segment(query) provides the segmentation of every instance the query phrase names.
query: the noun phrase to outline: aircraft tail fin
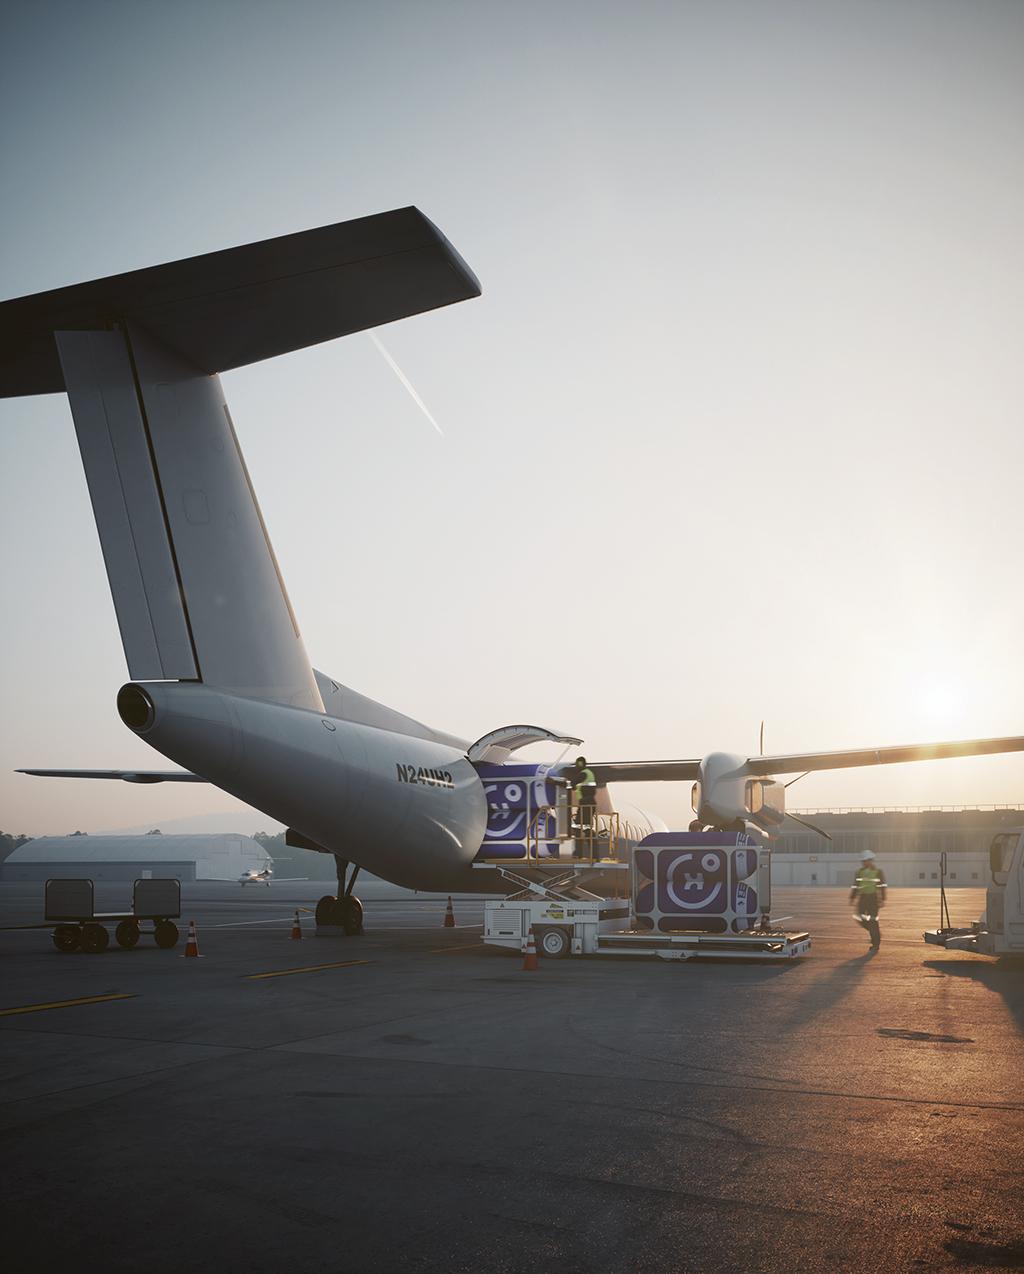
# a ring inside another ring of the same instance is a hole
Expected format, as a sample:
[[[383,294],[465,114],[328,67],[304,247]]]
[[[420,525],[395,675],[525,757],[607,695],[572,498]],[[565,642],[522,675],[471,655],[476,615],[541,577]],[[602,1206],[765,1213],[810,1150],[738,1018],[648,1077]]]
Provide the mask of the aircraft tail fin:
[[[134,680],[195,679],[238,694],[322,711],[322,702],[237,440],[218,377],[205,375],[130,322],[123,331],[66,331],[55,334],[130,675]]]
[[[228,411],[217,372],[477,295],[480,285],[441,234],[413,207],[0,304],[0,396],[67,390],[130,674],[137,680],[197,679],[230,692],[323,712],[324,708]]]

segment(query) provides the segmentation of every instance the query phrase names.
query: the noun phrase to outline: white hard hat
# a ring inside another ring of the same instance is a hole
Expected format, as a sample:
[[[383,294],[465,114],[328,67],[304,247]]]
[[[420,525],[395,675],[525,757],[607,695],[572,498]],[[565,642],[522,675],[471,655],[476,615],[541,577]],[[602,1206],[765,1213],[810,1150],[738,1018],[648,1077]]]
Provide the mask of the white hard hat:
[[[861,853],[860,857],[862,862],[869,860],[874,858],[875,856],[873,852],[869,850],[866,850]]]

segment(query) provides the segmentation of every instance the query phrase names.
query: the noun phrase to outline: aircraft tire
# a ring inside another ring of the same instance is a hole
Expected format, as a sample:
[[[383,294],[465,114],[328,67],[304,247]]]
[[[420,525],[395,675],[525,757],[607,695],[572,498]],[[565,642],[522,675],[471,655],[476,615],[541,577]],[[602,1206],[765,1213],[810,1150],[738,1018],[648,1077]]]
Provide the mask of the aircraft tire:
[[[53,943],[57,950],[66,953],[74,952],[80,948],[82,935],[80,925],[58,925],[53,932]]]
[[[130,920],[121,920],[115,930],[115,940],[118,946],[126,950],[132,949],[139,943],[140,931],[137,922]]]
[[[336,915],[338,901],[335,895],[324,895],[318,900],[315,911],[315,922],[317,926],[328,926],[340,924],[340,920]]]
[[[87,953],[98,954],[106,950],[109,944],[109,934],[104,926],[94,923],[88,923],[82,927],[81,942],[81,950]]]
[[[172,921],[164,919],[156,922],[154,929],[154,940],[159,949],[171,949],[176,945],[179,934],[178,928]]]
[[[542,957],[554,959],[562,959],[568,956],[570,948],[570,939],[567,929],[563,927],[551,927],[541,931],[538,944],[538,952]]]
[[[363,932],[363,909],[360,900],[353,895],[349,895],[341,901],[339,909],[341,913],[341,923],[347,936],[360,936]]]

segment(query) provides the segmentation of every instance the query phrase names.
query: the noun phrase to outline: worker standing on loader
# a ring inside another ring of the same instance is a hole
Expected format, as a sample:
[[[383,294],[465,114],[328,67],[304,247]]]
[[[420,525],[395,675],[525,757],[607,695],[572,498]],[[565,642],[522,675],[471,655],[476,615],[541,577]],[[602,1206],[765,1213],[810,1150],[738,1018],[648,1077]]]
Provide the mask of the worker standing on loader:
[[[579,838],[576,845],[575,856],[579,856],[582,841],[592,852],[596,811],[597,789],[597,781],[593,771],[588,767],[585,756],[578,756],[570,779],[574,786],[574,804],[573,831]]]
[[[887,884],[884,872],[874,864],[874,854],[870,851],[864,851],[861,856],[862,864],[857,874],[849,899],[856,902],[857,910],[854,917],[857,923],[868,931],[870,938],[870,951],[878,951],[880,944],[880,930],[878,920],[879,909],[884,904]]]

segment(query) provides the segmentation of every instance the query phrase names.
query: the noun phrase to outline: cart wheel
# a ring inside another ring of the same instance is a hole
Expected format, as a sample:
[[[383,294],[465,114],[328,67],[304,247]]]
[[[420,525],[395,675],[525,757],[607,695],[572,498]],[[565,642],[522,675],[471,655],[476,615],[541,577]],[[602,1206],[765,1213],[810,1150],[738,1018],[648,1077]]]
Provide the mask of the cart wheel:
[[[172,921],[164,919],[156,922],[154,929],[154,938],[157,946],[161,949],[170,949],[176,945],[179,934],[178,928]]]
[[[83,926],[81,936],[81,948],[84,952],[98,954],[106,950],[109,944],[109,933],[102,924],[88,923]]]
[[[133,920],[122,920],[117,926],[115,932],[115,940],[120,947],[127,950],[134,948],[139,943],[140,931],[138,923]]]
[[[315,911],[315,923],[319,926],[327,926],[336,924],[335,913],[337,898],[333,895],[324,895],[318,900]]]
[[[76,925],[58,925],[52,934],[54,946],[60,951],[66,953],[78,950],[81,944],[82,934],[80,927]]]
[[[570,948],[570,942],[568,931],[564,928],[548,928],[543,931],[540,938],[539,953],[546,958],[559,959],[564,958],[568,955]]]
[[[363,932],[363,909],[360,900],[352,895],[347,895],[341,902],[339,908],[342,926],[346,935],[351,936],[360,936]]]

